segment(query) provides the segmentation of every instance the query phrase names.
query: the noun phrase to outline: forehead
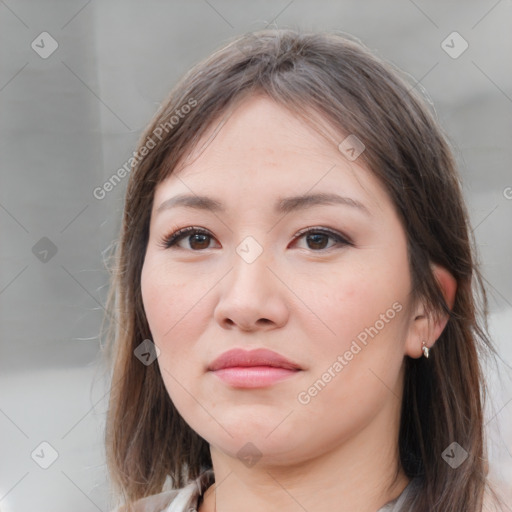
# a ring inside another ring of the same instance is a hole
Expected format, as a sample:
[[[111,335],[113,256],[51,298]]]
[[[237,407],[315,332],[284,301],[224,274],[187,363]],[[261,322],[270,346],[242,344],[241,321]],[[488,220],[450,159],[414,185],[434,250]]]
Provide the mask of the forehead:
[[[171,194],[186,194],[211,195],[242,204],[251,198],[274,203],[277,197],[319,192],[334,192],[379,208],[387,196],[375,177],[364,165],[347,159],[337,145],[346,137],[337,133],[325,122],[323,126],[331,137],[322,136],[311,124],[264,95],[247,98],[232,111],[212,124],[193,150],[155,190],[155,202],[157,206]],[[314,122],[323,122],[315,117]]]

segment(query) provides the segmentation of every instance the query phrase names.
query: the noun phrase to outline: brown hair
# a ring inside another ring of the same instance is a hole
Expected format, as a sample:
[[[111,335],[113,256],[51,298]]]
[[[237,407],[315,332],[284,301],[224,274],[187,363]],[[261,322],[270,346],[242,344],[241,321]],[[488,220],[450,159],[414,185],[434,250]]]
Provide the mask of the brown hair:
[[[116,491],[128,503],[163,490],[167,476],[174,487],[180,487],[212,465],[208,444],[185,423],[168,396],[157,364],[143,365],[134,355],[134,349],[151,335],[142,304],[140,283],[155,189],[193,148],[214,122],[250,94],[262,93],[307,121],[325,119],[341,134],[355,134],[367,147],[359,158],[383,184],[400,215],[407,238],[414,299],[424,300],[431,315],[449,313],[449,319],[428,360],[405,357],[404,389],[399,438],[400,462],[408,477],[421,476],[422,485],[417,496],[414,511],[480,512],[487,481],[483,428],[484,385],[478,354],[483,349],[494,350],[478,317],[476,298],[479,293],[484,320],[487,313],[487,299],[473,255],[469,226],[454,160],[447,142],[424,101],[393,66],[380,60],[359,43],[336,33],[303,34],[292,30],[266,30],[238,37],[190,70],[177,84],[140,139],[127,190],[122,229],[114,266],[109,309],[116,321],[112,323],[112,384],[106,428],[107,465]],[[434,263],[446,268],[457,280],[457,292],[451,312],[431,270]],[[468,452],[468,460],[455,471],[440,456],[454,440]],[[142,149],[150,140],[157,144],[147,152]]]

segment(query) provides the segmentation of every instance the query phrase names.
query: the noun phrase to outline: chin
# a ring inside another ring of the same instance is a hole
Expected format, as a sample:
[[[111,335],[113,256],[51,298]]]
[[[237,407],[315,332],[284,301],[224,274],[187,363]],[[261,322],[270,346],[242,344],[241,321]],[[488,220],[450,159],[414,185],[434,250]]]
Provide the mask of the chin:
[[[279,425],[283,418],[278,421],[273,422],[262,420],[254,423],[242,418],[231,423],[222,422],[222,427],[218,425],[213,429],[206,429],[204,423],[198,432],[209,444],[231,457],[241,459],[246,456],[257,458],[268,463],[290,462],[290,453],[294,453],[308,444],[306,439],[301,439],[299,429],[282,428],[283,424]]]

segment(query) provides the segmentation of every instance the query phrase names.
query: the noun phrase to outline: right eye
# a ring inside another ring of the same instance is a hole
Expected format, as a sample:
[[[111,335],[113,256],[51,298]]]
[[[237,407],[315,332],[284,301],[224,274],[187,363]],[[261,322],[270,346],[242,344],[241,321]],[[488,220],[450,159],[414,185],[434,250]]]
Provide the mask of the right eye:
[[[160,241],[159,245],[164,248],[167,249],[177,246],[180,248],[192,250],[197,252],[206,249],[210,248],[209,246],[212,236],[209,232],[201,228],[195,227],[189,227],[180,229],[166,236]],[[184,239],[188,240],[189,247],[184,247],[177,245]]]

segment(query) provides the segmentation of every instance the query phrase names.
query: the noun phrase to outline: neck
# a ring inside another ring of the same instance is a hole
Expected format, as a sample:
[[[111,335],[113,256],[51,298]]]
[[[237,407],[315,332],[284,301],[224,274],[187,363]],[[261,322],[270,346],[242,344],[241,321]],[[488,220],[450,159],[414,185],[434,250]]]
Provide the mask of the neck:
[[[397,433],[398,425],[393,425],[393,418],[384,412],[382,420],[374,422],[350,440],[330,449],[318,456],[295,464],[278,465],[265,463],[263,458],[250,468],[212,446],[211,453],[216,483],[206,494],[200,512],[233,512],[241,510],[245,512],[255,512],[263,510],[274,512],[303,512],[308,509],[317,512],[354,512],[374,512],[399,495],[410,481],[400,468],[396,436],[390,435],[390,424]],[[383,439],[382,427],[387,434]]]

